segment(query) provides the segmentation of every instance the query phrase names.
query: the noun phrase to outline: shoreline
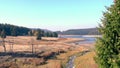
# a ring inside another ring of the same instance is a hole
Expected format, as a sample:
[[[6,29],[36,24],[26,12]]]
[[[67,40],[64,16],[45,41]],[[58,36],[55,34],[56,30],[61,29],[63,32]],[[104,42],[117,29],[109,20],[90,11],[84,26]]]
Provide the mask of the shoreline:
[[[59,35],[59,37],[64,36],[77,36],[88,37],[101,37],[103,35]]]

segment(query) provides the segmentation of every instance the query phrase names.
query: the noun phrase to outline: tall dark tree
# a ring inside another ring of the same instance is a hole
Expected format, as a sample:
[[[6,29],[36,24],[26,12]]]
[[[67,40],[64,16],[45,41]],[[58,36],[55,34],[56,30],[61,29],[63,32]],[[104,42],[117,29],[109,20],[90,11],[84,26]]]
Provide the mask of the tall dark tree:
[[[17,28],[15,27],[13,27],[11,33],[12,36],[17,36]]]
[[[35,39],[40,40],[41,40],[42,34],[41,35],[41,30],[37,30],[38,34],[37,32],[37,38]]]
[[[53,31],[54,37],[58,37],[58,35],[55,31],[54,33]]]
[[[102,20],[101,19],[102,23],[99,28],[100,33],[102,34],[102,38],[99,38],[96,43],[96,55],[95,59],[99,67],[100,68],[120,68],[120,0],[115,0],[113,5],[110,6],[112,7],[107,8],[107,11],[102,15],[104,16]]]
[[[0,34],[1,38],[6,38],[6,34],[4,30],[2,30]]]

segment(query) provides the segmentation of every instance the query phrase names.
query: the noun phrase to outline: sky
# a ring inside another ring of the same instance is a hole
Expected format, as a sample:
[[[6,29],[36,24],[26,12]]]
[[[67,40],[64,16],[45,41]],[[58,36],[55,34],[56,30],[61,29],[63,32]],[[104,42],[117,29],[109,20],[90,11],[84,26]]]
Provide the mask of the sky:
[[[97,27],[99,22],[100,24],[100,18],[102,18],[102,12],[106,10],[105,7],[106,6],[111,6],[109,5],[113,4],[113,0],[0,0],[0,23],[6,23],[15,25],[22,26],[30,28],[37,28],[46,29],[54,31],[58,31],[58,30],[62,31],[70,29],[77,29],[90,28]]]

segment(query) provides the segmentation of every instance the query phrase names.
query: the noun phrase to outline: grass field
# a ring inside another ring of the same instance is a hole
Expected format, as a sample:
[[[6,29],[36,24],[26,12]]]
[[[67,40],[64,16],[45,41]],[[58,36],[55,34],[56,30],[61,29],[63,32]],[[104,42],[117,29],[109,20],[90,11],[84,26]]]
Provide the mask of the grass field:
[[[37,40],[35,39],[37,38],[28,36],[24,36],[12,37],[10,36],[5,39],[6,43],[7,52],[5,53],[4,54],[4,50],[2,46],[0,46],[0,68],[61,68],[66,66],[66,62],[67,63],[70,56],[77,54],[86,50],[88,50],[89,46],[89,44],[87,44],[88,46],[84,45],[80,45],[72,44],[69,42],[79,41],[84,39],[67,38],[45,38],[45,37],[41,40]],[[86,68],[90,67],[91,65],[91,68],[95,68],[97,67],[93,59],[94,55],[95,55],[94,52],[90,52],[82,56],[78,56],[75,60],[75,62],[76,68]],[[33,46],[33,53],[32,50],[32,44]],[[84,67],[87,65],[88,67]],[[92,45],[90,44],[92,47],[93,43]]]
[[[79,56],[75,59],[74,64],[75,62],[75,67],[78,68],[97,68],[97,65],[94,60],[95,53],[92,51],[93,52],[89,52],[81,56]]]

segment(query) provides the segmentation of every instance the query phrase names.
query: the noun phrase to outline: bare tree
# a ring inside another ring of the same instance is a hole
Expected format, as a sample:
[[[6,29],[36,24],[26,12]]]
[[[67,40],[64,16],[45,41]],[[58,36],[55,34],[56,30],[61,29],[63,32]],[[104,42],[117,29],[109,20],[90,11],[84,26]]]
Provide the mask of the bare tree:
[[[34,41],[32,38],[31,41],[32,53],[34,53],[34,43],[33,45]]]
[[[6,51],[5,41],[6,35],[4,30],[3,29],[0,35],[1,39],[2,37],[1,45],[3,46],[4,50],[5,53]]]
[[[5,41],[3,37],[2,39],[2,45],[4,48],[4,52],[6,52],[6,50]]]
[[[13,52],[13,51],[14,39],[10,41],[10,39],[8,43],[9,43],[10,47],[10,51]]]

